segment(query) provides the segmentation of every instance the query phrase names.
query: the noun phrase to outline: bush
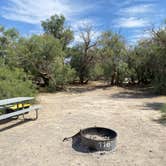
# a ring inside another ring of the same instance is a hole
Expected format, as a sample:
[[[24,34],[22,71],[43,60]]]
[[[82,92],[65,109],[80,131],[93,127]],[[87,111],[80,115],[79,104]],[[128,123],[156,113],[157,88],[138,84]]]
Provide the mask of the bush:
[[[166,115],[166,105],[165,103],[161,109],[161,112]]]
[[[64,89],[65,85],[66,85],[73,82],[76,76],[76,74],[75,70],[70,67],[70,65],[57,63],[54,68],[53,73],[52,71],[52,76],[49,82],[48,89],[49,92],[53,92],[57,90],[58,89]]]
[[[161,109],[162,116],[161,117],[160,121],[164,124],[166,124],[166,104],[164,104]]]
[[[33,84],[32,85],[32,81],[28,80],[28,78],[26,74],[21,69],[15,68],[11,70],[10,68],[4,66],[0,68],[0,99],[4,99],[9,98],[23,96],[35,96],[36,92],[36,90]]]
[[[98,63],[95,64],[95,65],[91,67],[90,72],[90,78],[93,80],[98,80],[102,78],[103,76],[104,71],[102,65]]]
[[[166,79],[164,75],[159,78],[160,79],[155,78],[155,79],[152,83],[152,84],[154,87],[154,92],[158,94],[161,94],[165,95],[166,93]]]

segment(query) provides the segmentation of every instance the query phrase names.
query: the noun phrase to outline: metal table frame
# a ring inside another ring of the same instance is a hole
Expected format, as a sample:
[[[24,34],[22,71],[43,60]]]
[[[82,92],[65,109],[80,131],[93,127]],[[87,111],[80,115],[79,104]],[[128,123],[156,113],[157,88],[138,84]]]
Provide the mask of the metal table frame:
[[[34,97],[18,97],[16,98],[12,98],[8,99],[0,100],[0,108],[3,109],[10,107],[11,105],[15,105],[16,103],[17,107],[18,108],[19,108],[18,105],[21,104],[22,104],[23,108],[20,110],[14,111],[14,112],[3,115],[0,115],[1,119],[0,117],[0,120],[9,118],[10,117],[22,115],[23,117],[23,119],[25,119],[24,116],[25,113],[27,113],[32,110],[35,110],[36,114],[35,120],[36,119],[38,118],[38,111],[40,107],[41,106],[38,106],[34,107],[36,106],[29,108],[24,108],[25,101],[26,102],[35,100],[34,99]]]

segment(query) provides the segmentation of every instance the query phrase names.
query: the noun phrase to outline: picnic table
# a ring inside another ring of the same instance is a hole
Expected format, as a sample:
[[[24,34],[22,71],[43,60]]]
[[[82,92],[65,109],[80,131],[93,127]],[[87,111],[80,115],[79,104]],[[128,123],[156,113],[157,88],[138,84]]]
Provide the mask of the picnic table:
[[[28,108],[27,106],[27,102],[28,103],[32,102],[34,99],[34,97],[15,97],[17,98],[12,98],[8,99],[0,100],[0,110],[7,110],[13,106],[14,105],[16,105],[16,109],[14,110],[10,109],[10,112],[7,111],[5,114],[0,115],[0,120],[2,120],[17,116],[17,117],[21,115],[23,115],[23,119],[24,118],[24,114],[28,113],[33,110],[36,112],[36,116],[35,119],[39,118],[38,117],[38,111],[41,107],[38,105],[32,105],[28,104]],[[20,104],[22,105],[20,109]],[[26,108],[25,106],[26,104]]]

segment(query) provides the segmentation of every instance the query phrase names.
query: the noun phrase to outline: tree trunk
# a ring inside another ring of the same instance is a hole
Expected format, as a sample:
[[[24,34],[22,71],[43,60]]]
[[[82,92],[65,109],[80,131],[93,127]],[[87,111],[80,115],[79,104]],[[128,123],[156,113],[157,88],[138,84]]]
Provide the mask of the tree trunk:
[[[84,77],[82,73],[79,77],[80,81],[80,84],[84,84]]]

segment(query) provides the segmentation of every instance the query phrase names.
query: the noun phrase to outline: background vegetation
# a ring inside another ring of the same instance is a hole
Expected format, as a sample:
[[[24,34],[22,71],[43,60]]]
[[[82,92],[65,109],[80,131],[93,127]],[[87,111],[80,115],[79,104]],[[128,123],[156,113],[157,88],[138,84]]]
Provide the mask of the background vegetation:
[[[80,37],[83,41],[71,45],[74,38],[73,32],[70,28],[65,26],[65,20],[64,16],[53,15],[49,20],[42,21],[41,25],[43,28],[43,34],[39,35],[33,35],[29,37],[22,37],[16,29],[6,29],[2,26],[0,26],[0,99],[18,96],[33,96],[36,94],[36,90],[43,86],[47,91],[52,91],[65,88],[66,85],[76,82],[82,84],[86,84],[90,80],[105,80],[110,85],[122,86],[123,84],[131,85],[135,85],[135,84],[152,86],[155,92],[161,94],[166,94],[166,26],[160,28],[156,30],[152,29],[150,38],[140,41],[134,46],[130,47],[125,43],[125,39],[119,34],[112,31],[103,32],[97,39],[93,37],[93,27],[89,25],[84,25],[80,30]]]

